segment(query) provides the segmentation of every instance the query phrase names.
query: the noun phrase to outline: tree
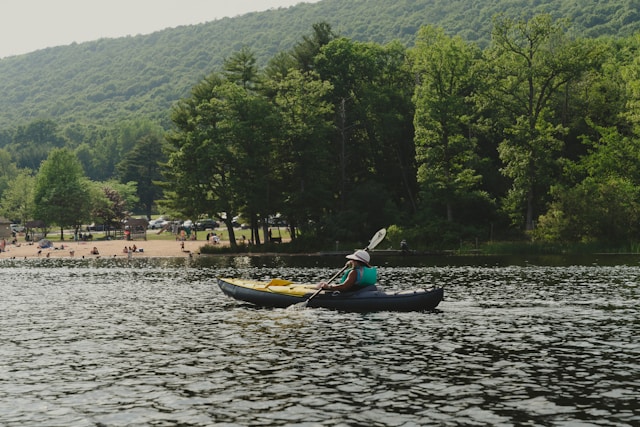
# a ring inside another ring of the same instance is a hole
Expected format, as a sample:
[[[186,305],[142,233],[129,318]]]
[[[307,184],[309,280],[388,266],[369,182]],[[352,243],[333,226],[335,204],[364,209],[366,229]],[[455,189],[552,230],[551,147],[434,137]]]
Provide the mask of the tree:
[[[7,188],[11,185],[11,183],[16,177],[19,173],[19,170],[16,164],[12,160],[11,154],[5,149],[0,149],[0,196],[2,196]]]
[[[130,214],[129,207],[134,205],[137,201],[136,190],[136,183],[130,182],[125,184],[115,181],[107,182],[91,182],[91,217],[108,227],[108,230],[119,229],[123,222]]]
[[[297,64],[299,70],[303,72],[311,71],[315,69],[315,58],[320,52],[321,48],[337,37],[333,32],[330,24],[326,22],[320,22],[313,25],[313,33],[309,36],[304,36],[302,41],[295,45],[292,50],[291,55]]]
[[[191,214],[207,214],[224,221],[229,232],[231,245],[235,246],[232,218],[241,210],[251,220],[252,238],[259,244],[257,229],[260,222],[266,226],[266,220],[271,211],[270,202],[275,185],[273,179],[273,142],[279,134],[278,118],[272,106],[264,96],[255,89],[260,78],[253,70],[253,60],[249,52],[245,49],[225,63],[226,78],[213,74],[193,88],[191,97],[181,101],[173,110],[172,117],[174,128],[167,135],[169,158],[165,165],[163,174],[167,181],[163,184],[166,196],[161,205],[176,211]]]
[[[221,140],[232,154],[232,160],[227,164],[229,168],[229,182],[235,193],[244,199],[242,208],[250,219],[252,231],[252,241],[260,244],[258,229],[260,221],[266,229],[268,216],[272,212],[271,200],[276,189],[273,177],[273,142],[280,131],[276,115],[272,107],[264,97],[235,84],[228,83],[220,87],[220,95],[223,100],[219,124]]]
[[[479,52],[459,37],[449,38],[441,28],[424,27],[420,29],[412,57],[413,69],[418,81],[413,99],[416,106],[416,112],[414,122],[419,168],[419,179],[428,193],[436,197],[430,203],[439,202],[445,206],[447,222],[453,221],[455,202],[469,195],[479,184],[481,177],[474,168],[477,156],[475,149],[475,140],[470,136],[471,118],[474,108],[469,98],[477,84],[474,80],[474,61],[479,57]]]
[[[331,177],[327,172],[331,167],[331,148],[328,138],[333,128],[331,118],[333,111],[332,106],[326,100],[326,96],[331,90],[331,84],[322,81],[312,73],[302,73],[297,70],[292,70],[285,78],[279,81],[269,80],[270,88],[274,95],[272,100],[278,113],[281,126],[281,133],[275,144],[274,160],[272,168],[276,175],[280,194],[278,198],[280,209],[289,222],[292,240],[296,238],[296,227],[304,227],[309,231],[309,224],[319,224],[327,207],[331,205],[332,198],[331,187]]]
[[[574,185],[556,185],[552,187],[553,200],[547,213],[541,216],[535,236],[543,240],[566,242],[580,241],[584,242],[597,241],[609,243],[632,242],[640,233],[640,140],[637,136],[625,137],[614,127],[606,128],[591,124],[600,135],[598,141],[586,141],[590,146],[590,151],[577,162],[567,164],[568,175],[583,177]]]
[[[176,211],[198,212],[218,219],[224,222],[229,233],[231,248],[236,247],[232,218],[237,215],[241,204],[240,197],[232,186],[230,176],[234,154],[226,143],[220,124],[223,114],[223,101],[221,91],[225,81],[218,75],[212,74],[192,88],[190,97],[183,99],[173,107],[171,116],[174,127],[165,135],[169,145],[168,160],[162,166],[164,198],[159,204]]]
[[[626,41],[626,45],[621,50],[626,57],[624,62],[614,63],[612,68],[621,75],[622,89],[627,96],[626,105],[621,110],[620,116],[625,119],[634,135],[640,135],[640,60],[639,56],[640,50],[640,34],[637,34]],[[606,78],[611,78],[611,72]]]
[[[557,242],[598,242],[610,244],[632,244],[640,232],[640,193],[638,189],[640,182],[640,116],[638,99],[640,99],[638,61],[639,37],[623,40],[609,40],[593,42],[597,49],[592,61],[593,67],[583,80],[577,83],[581,94],[573,108],[579,111],[582,124],[580,136],[581,146],[580,155],[564,161],[563,179],[551,187],[552,200],[546,213],[540,216],[534,235],[536,239]],[[578,126],[573,125],[572,133],[578,134]]]
[[[557,160],[563,145],[561,137],[567,131],[556,119],[550,104],[554,96],[573,80],[578,78],[586,68],[588,56],[582,44],[572,41],[566,34],[564,21],[553,21],[549,15],[538,15],[528,20],[516,20],[500,16],[495,19],[492,34],[492,46],[485,51],[486,68],[482,77],[487,88],[479,98],[481,106],[498,106],[506,138],[500,143],[499,150],[500,157],[504,164],[503,173],[511,179],[513,184],[507,204],[515,218],[520,218],[520,211],[524,214],[525,230],[533,229],[536,210],[540,209],[547,199],[549,186],[559,170]],[[524,209],[517,208],[524,203]]]
[[[333,87],[329,98],[335,111],[334,122],[335,131],[331,138],[334,154],[332,175],[335,204],[327,211],[326,222],[332,225],[326,232],[344,239],[360,239],[370,234],[370,230],[378,228],[397,219],[399,212],[415,212],[415,151],[413,121],[414,110],[411,100],[413,81],[410,71],[406,65],[406,49],[397,43],[381,46],[371,43],[357,43],[340,37],[322,47],[315,60],[315,68],[321,79],[330,83]],[[365,191],[368,202],[363,206],[360,202]]]
[[[56,223],[61,229],[61,239],[65,239],[63,232],[65,227],[71,227],[78,228],[89,216],[89,195],[88,184],[78,160],[68,149],[60,148],[51,151],[48,157],[42,164],[36,176],[36,181],[34,191],[34,219],[43,220],[49,226]]]
[[[256,65],[256,58],[249,48],[243,47],[240,51],[235,53],[229,58],[224,61],[223,70],[223,75],[227,81],[234,83],[245,89],[251,89],[255,87],[258,79],[258,69]]]
[[[540,240],[565,243],[570,242],[581,242],[586,243],[595,241],[612,244],[633,243],[640,232],[640,192],[638,185],[625,177],[610,176],[601,178],[588,177],[573,187],[552,187],[553,200],[548,211],[540,217],[538,226],[534,233],[534,237]]]
[[[4,217],[16,220],[20,220],[23,225],[28,219],[32,218],[33,212],[33,192],[35,184],[35,179],[29,170],[23,169],[11,180],[3,194],[0,212]]]
[[[65,146],[65,141],[63,137],[59,135],[57,124],[51,120],[36,120],[25,125],[18,126],[14,135],[13,142],[10,148],[18,167],[36,170],[52,148],[59,148]]]
[[[259,243],[258,222],[262,222],[266,237],[267,220],[270,213],[269,205],[274,191],[272,168],[272,144],[278,131],[271,105],[258,89],[263,80],[255,64],[255,56],[248,48],[243,48],[224,62],[223,74],[229,84],[221,86],[223,100],[222,104],[220,128],[227,145],[234,153],[234,160],[231,164],[229,177],[232,181],[232,185],[244,195],[246,215],[250,218],[252,233],[252,242]]]
[[[113,178],[118,175],[118,165],[130,151],[134,149],[140,140],[147,136],[153,138],[157,145],[147,153],[150,157],[160,161],[164,159],[162,150],[163,146],[161,136],[164,131],[159,125],[148,120],[135,120],[118,122],[114,128],[103,129],[92,138],[90,154],[91,159],[90,164],[85,158],[86,154],[80,157],[85,167],[85,172],[93,181],[105,181]]]
[[[130,182],[137,182],[136,191],[139,202],[139,206],[150,220],[156,200],[160,199],[162,195],[162,188],[155,183],[163,179],[160,166],[160,159],[164,160],[166,157],[160,148],[162,144],[159,136],[155,134],[150,134],[142,137],[138,140],[133,149],[128,152],[117,166],[118,176],[121,182],[125,183]]]

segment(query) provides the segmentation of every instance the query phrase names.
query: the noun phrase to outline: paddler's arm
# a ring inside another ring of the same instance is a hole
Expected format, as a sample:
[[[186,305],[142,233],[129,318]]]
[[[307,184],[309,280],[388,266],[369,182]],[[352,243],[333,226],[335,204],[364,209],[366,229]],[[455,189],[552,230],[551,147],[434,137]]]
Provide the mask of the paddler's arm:
[[[325,283],[321,283],[321,289],[333,291],[339,291],[343,292],[348,290],[356,283],[357,277],[357,271],[353,268],[349,273],[345,281],[339,284],[334,285],[330,285]]]

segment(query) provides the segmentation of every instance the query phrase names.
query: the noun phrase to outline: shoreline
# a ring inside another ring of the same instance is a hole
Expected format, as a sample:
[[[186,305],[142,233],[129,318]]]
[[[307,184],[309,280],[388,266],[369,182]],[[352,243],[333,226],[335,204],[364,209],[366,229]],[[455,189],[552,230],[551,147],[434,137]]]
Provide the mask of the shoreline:
[[[7,243],[4,251],[0,252],[0,259],[50,258],[117,258],[166,257],[188,257],[200,252],[200,248],[207,243],[203,240],[149,240],[143,241],[135,240],[131,241],[119,240],[97,240],[93,241],[86,241],[52,242],[54,247],[46,248],[40,248],[37,243],[19,241],[15,244]],[[133,249],[134,244],[138,250],[127,253],[124,247]],[[98,254],[92,254],[93,247],[97,249]]]

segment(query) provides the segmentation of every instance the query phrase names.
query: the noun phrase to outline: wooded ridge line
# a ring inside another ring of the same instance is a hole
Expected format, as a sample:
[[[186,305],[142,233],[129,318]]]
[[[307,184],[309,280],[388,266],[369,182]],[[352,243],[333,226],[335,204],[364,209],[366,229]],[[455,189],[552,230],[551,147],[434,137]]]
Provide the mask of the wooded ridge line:
[[[492,2],[429,0],[323,0],[319,2],[222,19],[202,24],[167,29],[147,35],[100,40],[51,48],[0,60],[0,130],[37,119],[52,119],[59,123],[112,123],[116,120],[144,117],[168,126],[170,106],[178,99],[188,95],[190,88],[203,77],[220,68],[224,60],[246,45],[255,53],[258,66],[263,66],[277,53],[292,48],[318,22],[328,22],[336,33],[356,41],[369,41],[384,44],[397,39],[406,47],[414,44],[418,28],[430,24],[440,26],[450,35],[458,35],[483,47],[489,44],[493,17],[497,14],[528,17],[540,13],[549,13],[555,18],[568,18],[574,34],[590,38],[601,36],[628,36],[640,30],[640,2],[620,0],[601,2],[506,0]]]

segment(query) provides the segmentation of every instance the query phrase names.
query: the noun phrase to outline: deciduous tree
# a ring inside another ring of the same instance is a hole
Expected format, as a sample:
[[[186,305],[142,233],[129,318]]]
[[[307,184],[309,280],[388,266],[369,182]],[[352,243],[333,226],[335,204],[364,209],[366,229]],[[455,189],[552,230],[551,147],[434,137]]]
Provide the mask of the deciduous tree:
[[[295,240],[297,227],[304,227],[310,232],[310,224],[319,224],[326,209],[332,204],[331,182],[332,176],[327,172],[331,170],[331,147],[329,136],[333,129],[332,117],[333,107],[325,100],[331,89],[331,84],[322,81],[312,73],[302,73],[297,70],[291,70],[285,78],[279,81],[271,80],[269,89],[274,95],[272,100],[279,115],[280,135],[275,141],[272,168],[278,183],[276,189],[280,195],[276,198],[280,212],[285,215],[290,224],[291,236]]]
[[[162,184],[164,191],[164,199],[159,203],[175,211],[199,212],[218,219],[224,222],[229,233],[231,247],[236,247],[232,218],[238,213],[241,203],[241,198],[231,184],[231,166],[234,161],[234,154],[227,142],[220,124],[223,119],[223,109],[222,88],[226,81],[218,75],[212,74],[192,88],[191,96],[180,101],[172,110],[173,128],[165,135],[169,145],[168,159],[162,170],[165,180]]]
[[[474,71],[474,63],[479,56],[479,50],[459,37],[448,37],[442,29],[434,27],[422,27],[419,33],[412,57],[413,70],[417,79],[417,83],[413,99],[416,106],[414,122],[419,168],[419,180],[427,193],[433,197],[428,203],[445,205],[447,221],[454,221],[454,207],[457,201],[469,197],[470,192],[477,191],[481,177],[475,169],[477,158],[474,139],[471,135],[471,129],[474,109],[470,97],[476,87]]]
[[[394,43],[387,46],[354,42],[344,38],[338,38],[323,46],[316,58],[315,67],[321,79],[330,83],[333,87],[330,97],[335,113],[335,131],[332,138],[334,156],[333,187],[336,202],[327,213],[326,220],[335,224],[331,234],[345,238],[356,239],[368,235],[370,231],[394,220],[401,209],[411,212],[415,207],[415,148],[413,140],[413,107],[411,101],[413,81],[406,65],[406,49]],[[361,202],[363,198],[369,201],[364,206]]]
[[[0,204],[0,213],[7,218],[18,220],[25,224],[27,220],[32,219],[34,205],[33,202],[33,192],[35,184],[35,178],[28,169],[22,169],[9,183],[2,196],[2,201]]]
[[[34,191],[34,219],[42,220],[49,226],[55,224],[60,227],[61,239],[65,239],[63,232],[65,227],[78,227],[89,217],[90,201],[88,183],[78,160],[72,152],[64,148],[58,148],[51,151],[48,157],[42,164],[36,176],[36,181]]]
[[[506,138],[500,143],[499,152],[504,165],[503,173],[511,179],[513,184],[510,195],[511,211],[515,218],[524,218],[525,230],[533,229],[536,212],[540,210],[548,199],[548,190],[553,178],[558,176],[559,169],[557,161],[563,145],[561,136],[567,131],[557,119],[551,105],[552,98],[571,81],[578,78],[585,69],[588,57],[582,44],[571,40],[566,31],[564,21],[554,21],[548,14],[534,16],[529,20],[518,20],[500,16],[495,19],[492,34],[492,46],[484,51],[486,68],[483,77],[487,89],[480,98],[482,105],[490,105],[499,109],[498,116]]]
[[[155,134],[148,134],[140,138],[132,149],[126,154],[121,162],[117,165],[118,177],[122,183],[134,182],[138,185],[135,186],[138,200],[138,207],[150,218],[156,201],[162,197],[162,189],[157,183],[163,179],[161,171],[160,162],[165,160],[166,156],[162,150],[162,136]],[[128,207],[132,209],[133,205]]]

